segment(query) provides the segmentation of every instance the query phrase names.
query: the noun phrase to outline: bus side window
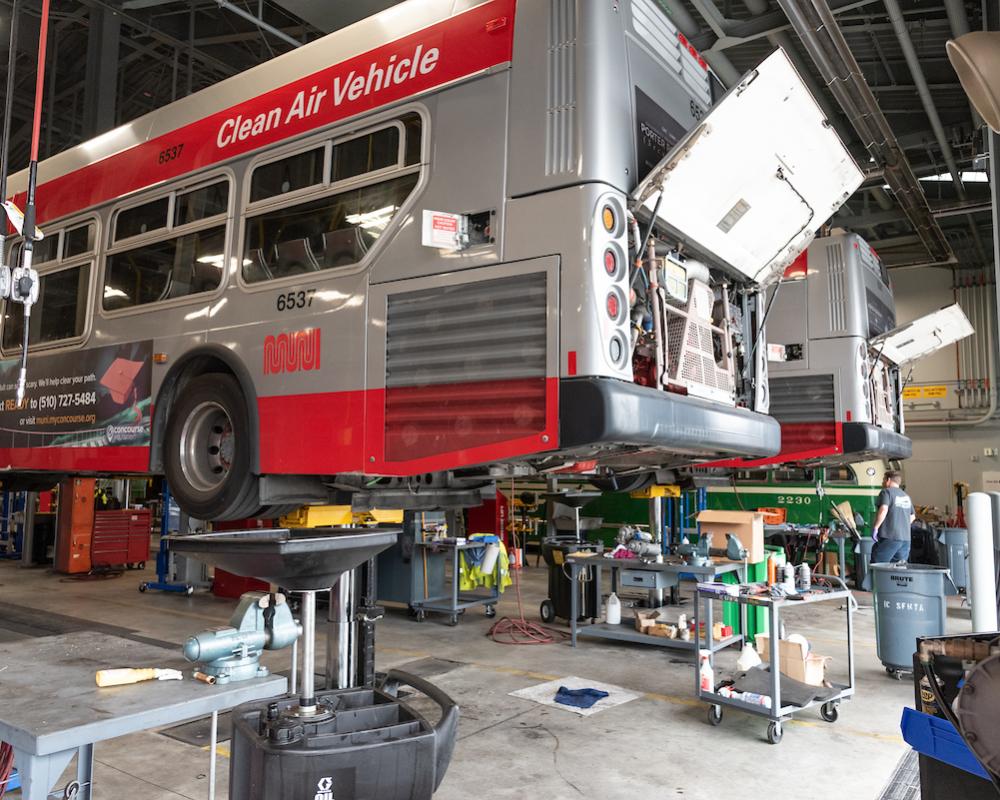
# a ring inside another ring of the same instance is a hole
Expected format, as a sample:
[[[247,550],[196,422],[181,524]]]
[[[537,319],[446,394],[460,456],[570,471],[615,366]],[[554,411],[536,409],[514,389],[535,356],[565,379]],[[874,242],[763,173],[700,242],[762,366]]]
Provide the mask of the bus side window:
[[[166,228],[169,203],[169,197],[163,197],[153,201],[119,211],[115,220],[114,240],[117,241]]]
[[[40,275],[39,300],[31,310],[29,338],[31,345],[46,344],[79,337],[83,335],[85,327],[90,271],[90,263]],[[4,351],[11,352],[20,348],[23,334],[23,309],[20,304],[4,302],[2,343]]]
[[[148,304],[213,290],[219,286],[222,276],[225,246],[225,226],[222,225],[112,254],[107,257],[103,295],[103,308],[108,311]]]
[[[267,212],[247,220],[242,278],[250,283],[354,264],[361,260],[388,225],[417,183],[419,175],[413,173],[288,207]]]
[[[250,203],[301,189],[319,185],[323,182],[323,176],[325,147],[319,147],[281,160],[262,165],[254,170],[251,180]]]

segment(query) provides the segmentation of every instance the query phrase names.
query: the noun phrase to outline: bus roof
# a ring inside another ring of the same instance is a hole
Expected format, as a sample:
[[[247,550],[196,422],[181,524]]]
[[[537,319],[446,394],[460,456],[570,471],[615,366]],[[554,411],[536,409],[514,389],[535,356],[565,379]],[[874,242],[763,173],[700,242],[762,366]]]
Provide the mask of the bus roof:
[[[389,49],[426,30],[429,35],[423,52],[435,45],[440,48],[447,31],[436,32],[443,24],[477,7],[487,14],[513,14],[515,0],[409,0],[167,105],[40,162],[38,172],[40,221],[56,218],[127,193],[120,191],[105,197],[89,197],[90,202],[78,203],[74,209],[72,199],[54,203],[45,196],[45,185],[148,144],[162,141],[168,147],[170,134],[207,122],[213,115],[243,111],[243,106],[305,79],[332,68],[368,54],[376,57],[381,48]],[[300,126],[287,126],[285,135],[254,139],[250,147],[219,148],[214,158],[197,159],[162,170],[140,168],[141,184],[129,187],[130,192],[236,156],[272,142],[301,133]],[[344,113],[331,119],[319,118],[312,128],[349,117],[384,103],[345,103]],[[22,196],[27,187],[27,168],[9,177],[9,193],[16,198]],[[439,86],[453,70],[439,69],[433,77]],[[412,80],[414,92],[403,92],[403,97],[432,87]],[[381,99],[388,103],[401,99],[386,91]],[[145,164],[156,166],[156,149],[150,148],[153,158]],[[334,88],[328,84],[322,86],[332,97]],[[214,129],[199,131],[203,136],[216,133]],[[339,88],[348,89],[347,74]],[[415,64],[412,77],[419,78]],[[258,113],[253,108],[244,113]]]

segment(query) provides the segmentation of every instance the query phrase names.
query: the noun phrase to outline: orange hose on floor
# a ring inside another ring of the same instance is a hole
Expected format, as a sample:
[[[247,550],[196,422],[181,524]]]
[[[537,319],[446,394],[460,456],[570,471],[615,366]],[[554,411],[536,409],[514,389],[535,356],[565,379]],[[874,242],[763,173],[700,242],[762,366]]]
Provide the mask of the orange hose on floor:
[[[516,594],[518,614],[517,618],[505,617],[497,621],[488,631],[488,635],[497,643],[507,645],[534,645],[551,644],[569,637],[569,633],[542,626],[525,619],[520,584],[520,570],[514,569],[513,582]],[[512,478],[510,494],[508,498],[508,513],[507,517],[512,537],[512,544],[516,547],[520,545],[512,525],[513,515],[514,482]],[[525,561],[522,555],[522,566]]]

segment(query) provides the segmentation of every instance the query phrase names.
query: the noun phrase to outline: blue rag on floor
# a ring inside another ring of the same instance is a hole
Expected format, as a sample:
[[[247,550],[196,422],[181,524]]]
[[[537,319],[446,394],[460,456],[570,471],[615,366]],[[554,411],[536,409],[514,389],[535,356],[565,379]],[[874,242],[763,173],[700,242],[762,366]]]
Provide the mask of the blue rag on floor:
[[[609,696],[608,692],[591,688],[575,689],[570,689],[561,685],[555,697],[555,702],[583,709],[589,709],[598,701]]]

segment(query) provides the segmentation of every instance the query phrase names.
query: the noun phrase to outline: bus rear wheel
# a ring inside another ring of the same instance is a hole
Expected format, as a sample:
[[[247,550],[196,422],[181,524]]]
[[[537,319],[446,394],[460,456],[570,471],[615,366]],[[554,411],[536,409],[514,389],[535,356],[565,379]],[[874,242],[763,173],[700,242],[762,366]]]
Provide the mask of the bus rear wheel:
[[[185,385],[167,423],[164,446],[164,463],[166,478],[179,505],[194,518],[205,520],[237,519],[249,516],[259,508],[259,479],[251,470],[251,431],[244,397],[236,379],[230,375],[213,373],[198,376]]]

